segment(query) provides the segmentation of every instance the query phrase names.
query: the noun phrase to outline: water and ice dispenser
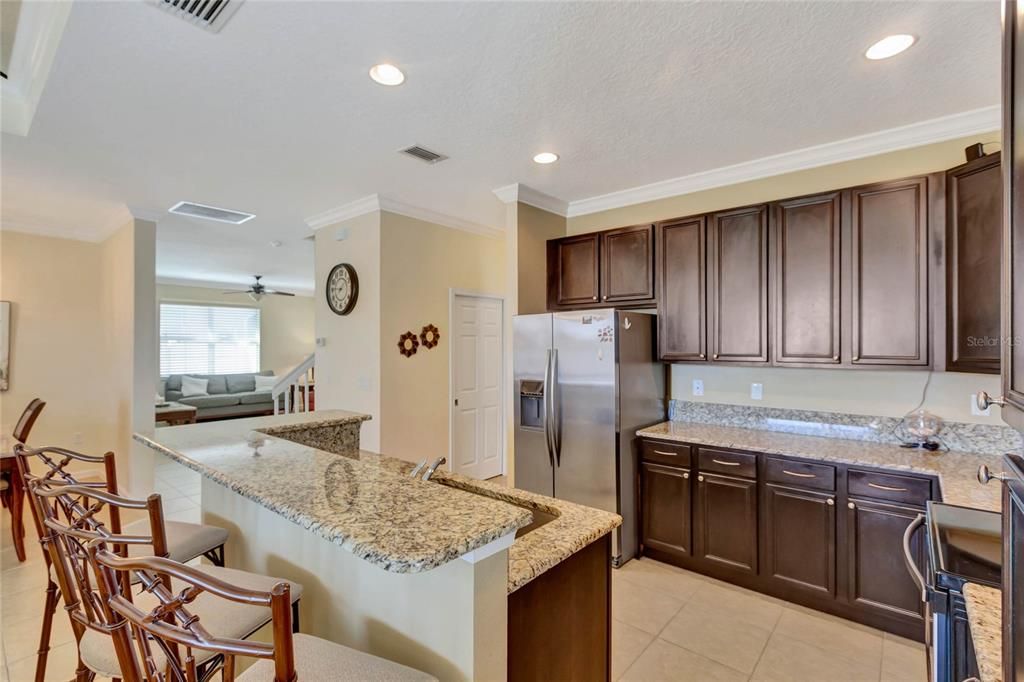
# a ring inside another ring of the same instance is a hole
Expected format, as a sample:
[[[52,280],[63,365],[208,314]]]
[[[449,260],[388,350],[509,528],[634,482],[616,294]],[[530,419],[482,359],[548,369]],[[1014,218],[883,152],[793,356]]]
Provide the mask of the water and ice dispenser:
[[[520,427],[543,429],[544,413],[544,385],[542,380],[522,380],[520,386]]]

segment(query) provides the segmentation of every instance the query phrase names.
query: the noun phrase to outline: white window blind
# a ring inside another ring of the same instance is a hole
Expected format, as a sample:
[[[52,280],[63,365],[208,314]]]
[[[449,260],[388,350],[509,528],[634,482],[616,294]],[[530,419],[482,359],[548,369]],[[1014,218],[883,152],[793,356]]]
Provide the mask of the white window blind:
[[[220,374],[254,372],[260,371],[260,308],[160,303],[160,376],[173,374]]]

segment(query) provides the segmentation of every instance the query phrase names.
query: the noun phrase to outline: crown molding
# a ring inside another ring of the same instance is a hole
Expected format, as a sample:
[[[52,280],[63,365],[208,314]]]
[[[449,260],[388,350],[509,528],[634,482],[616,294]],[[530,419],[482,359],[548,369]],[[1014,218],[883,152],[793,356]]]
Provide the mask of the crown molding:
[[[313,231],[369,213],[383,211],[425,221],[463,231],[490,236],[496,236],[504,233],[500,229],[472,222],[453,216],[378,195],[374,194],[313,216],[304,220]]]
[[[505,204],[519,202],[524,203],[566,218],[570,203],[530,187],[519,182],[492,190],[498,199]]]
[[[0,120],[3,132],[23,136],[28,134],[36,109],[52,67],[72,6],[70,1],[52,2],[22,2],[10,61],[8,78],[0,80]]]
[[[584,199],[569,202],[566,217],[574,217],[695,192],[876,155],[970,135],[995,131],[1001,127],[1001,114],[999,106],[991,106],[858,136],[710,170]]]

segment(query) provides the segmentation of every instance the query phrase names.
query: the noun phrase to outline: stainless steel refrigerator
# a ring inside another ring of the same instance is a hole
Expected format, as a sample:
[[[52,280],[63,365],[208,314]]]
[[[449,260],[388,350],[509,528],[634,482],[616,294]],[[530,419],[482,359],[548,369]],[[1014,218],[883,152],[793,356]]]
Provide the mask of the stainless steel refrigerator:
[[[594,310],[515,316],[513,322],[515,437],[514,483],[515,487],[620,514],[625,521],[613,537],[613,565],[618,566],[634,556],[638,546],[635,503],[635,430],[665,419],[665,370],[655,354],[655,316],[650,312]]]

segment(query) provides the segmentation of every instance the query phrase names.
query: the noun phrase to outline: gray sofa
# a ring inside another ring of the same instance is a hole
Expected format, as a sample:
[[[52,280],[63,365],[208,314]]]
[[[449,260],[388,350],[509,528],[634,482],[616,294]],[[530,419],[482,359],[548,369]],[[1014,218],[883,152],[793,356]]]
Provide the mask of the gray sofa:
[[[230,374],[210,375],[192,374],[188,375],[208,380],[206,396],[182,397],[181,388],[182,375],[169,375],[164,381],[163,394],[166,400],[193,406],[197,408],[196,417],[198,421],[219,418],[273,414],[273,402],[270,391],[255,392],[254,372],[244,374]],[[263,376],[273,376],[272,370],[257,373]]]

